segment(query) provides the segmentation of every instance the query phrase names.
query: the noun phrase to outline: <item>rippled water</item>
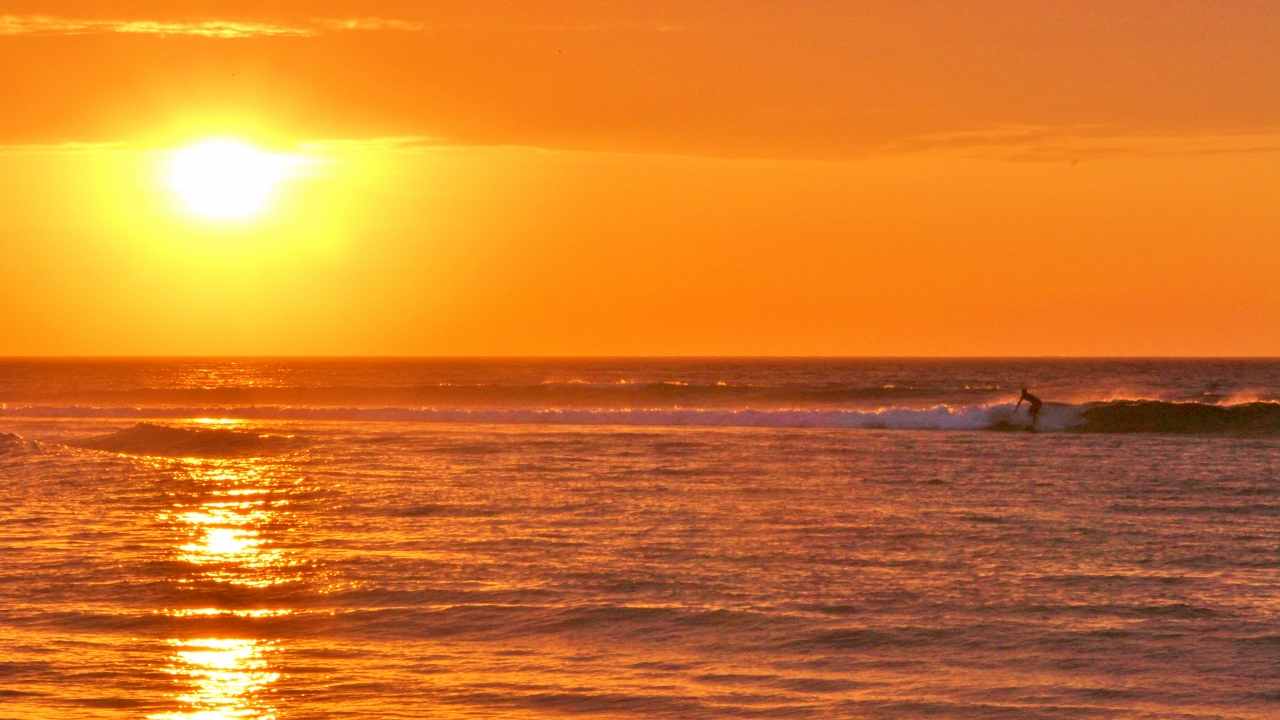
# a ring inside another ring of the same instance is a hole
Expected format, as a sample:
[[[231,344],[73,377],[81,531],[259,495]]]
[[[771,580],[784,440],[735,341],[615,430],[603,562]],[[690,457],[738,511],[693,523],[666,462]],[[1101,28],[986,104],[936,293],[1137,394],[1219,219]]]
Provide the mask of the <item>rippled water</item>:
[[[750,427],[681,427],[169,418],[160,425],[185,434],[184,452],[155,454],[153,433],[118,434],[135,420],[63,416],[0,417],[0,499],[0,718],[233,718],[428,717],[1270,718],[1280,716],[1280,445],[1273,436],[1041,433]],[[79,447],[102,435],[114,439],[108,450]]]

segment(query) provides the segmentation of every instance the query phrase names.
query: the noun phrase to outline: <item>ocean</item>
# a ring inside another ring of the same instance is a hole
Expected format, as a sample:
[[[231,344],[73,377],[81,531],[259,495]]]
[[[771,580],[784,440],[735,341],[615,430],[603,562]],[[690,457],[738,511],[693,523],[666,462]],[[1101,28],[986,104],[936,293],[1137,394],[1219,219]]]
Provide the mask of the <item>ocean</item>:
[[[0,719],[138,718],[202,720],[320,718],[1280,718],[1280,360],[406,359],[0,359]],[[1034,433],[1018,396],[1023,386],[1046,401]]]

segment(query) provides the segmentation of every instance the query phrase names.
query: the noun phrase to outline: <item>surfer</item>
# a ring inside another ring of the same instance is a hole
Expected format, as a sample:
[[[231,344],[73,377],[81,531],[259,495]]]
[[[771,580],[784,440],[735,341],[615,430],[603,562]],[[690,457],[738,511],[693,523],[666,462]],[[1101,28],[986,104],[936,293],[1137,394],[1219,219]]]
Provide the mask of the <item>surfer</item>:
[[[1029,403],[1029,414],[1031,418],[1031,428],[1035,429],[1038,418],[1043,402],[1036,396],[1028,392],[1026,388],[1022,388],[1021,395],[1013,412],[1015,414],[1024,400]]]

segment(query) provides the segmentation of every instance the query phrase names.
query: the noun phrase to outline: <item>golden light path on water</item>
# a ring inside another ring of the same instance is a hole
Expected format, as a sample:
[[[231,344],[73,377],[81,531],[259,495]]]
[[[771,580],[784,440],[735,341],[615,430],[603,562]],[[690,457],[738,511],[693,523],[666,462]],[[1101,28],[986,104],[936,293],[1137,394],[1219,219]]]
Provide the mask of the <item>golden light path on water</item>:
[[[272,644],[254,639],[203,638],[190,640],[170,640],[175,649],[169,672],[177,676],[179,683],[188,687],[176,700],[190,708],[181,711],[164,713],[148,716],[156,720],[228,720],[232,718],[252,718],[260,720],[270,720],[275,717],[274,710],[262,695],[281,676],[270,669],[267,655],[273,648]]]
[[[296,481],[289,479],[278,465],[268,467],[256,459],[215,460],[189,459],[182,461],[182,472],[193,491],[189,497],[177,497],[171,512],[161,513],[159,520],[179,530],[173,551],[176,558],[192,570],[177,582],[193,587],[211,583],[261,590],[298,578],[286,553],[275,546],[274,536],[289,528],[288,489]],[[172,648],[163,671],[173,676],[177,687],[171,696],[178,709],[147,716],[153,720],[273,720],[276,711],[271,701],[272,686],[282,675],[272,667],[272,657],[280,648],[272,639],[239,636],[173,637],[167,641]],[[291,614],[288,608],[247,608],[193,607],[158,611],[173,617],[197,621],[202,618],[264,618]]]

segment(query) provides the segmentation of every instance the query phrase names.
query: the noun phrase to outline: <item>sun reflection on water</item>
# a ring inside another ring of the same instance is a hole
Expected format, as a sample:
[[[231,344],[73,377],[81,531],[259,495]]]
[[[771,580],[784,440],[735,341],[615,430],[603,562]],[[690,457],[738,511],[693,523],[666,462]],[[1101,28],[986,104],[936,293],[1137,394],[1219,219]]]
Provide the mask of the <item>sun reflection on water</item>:
[[[195,579],[252,587],[263,587],[287,582],[295,578],[287,572],[291,564],[284,552],[274,546],[266,530],[278,527],[286,521],[289,501],[284,495],[288,485],[271,473],[267,473],[252,460],[196,460],[189,463],[187,469],[190,477],[201,491],[194,502],[176,502],[173,512],[162,515],[161,520],[176,521],[189,540],[178,546],[178,559],[199,568]]]
[[[298,562],[277,544],[284,533],[292,529],[293,517],[290,498],[298,483],[288,465],[254,459],[215,460],[195,459],[182,461],[175,498],[172,509],[158,517],[178,533],[173,555],[190,569],[174,579],[202,597],[188,607],[155,611],[191,625],[185,637],[167,641],[173,650],[163,671],[175,677],[178,687],[171,697],[177,706],[174,710],[147,716],[155,720],[272,720],[276,712],[269,697],[281,673],[273,667],[269,657],[280,649],[274,640],[249,636],[225,637],[225,625],[212,637],[201,637],[200,625],[218,617],[239,623],[292,615],[292,609],[273,607],[217,607],[220,594],[204,595],[210,583],[237,585],[255,593],[298,579]]]
[[[175,648],[168,671],[190,689],[176,698],[187,707],[180,711],[150,715],[151,720],[229,720],[233,718],[271,720],[275,717],[273,708],[263,696],[280,675],[270,669],[266,656],[273,648],[270,643],[251,639],[204,638],[188,640],[170,640]]]

